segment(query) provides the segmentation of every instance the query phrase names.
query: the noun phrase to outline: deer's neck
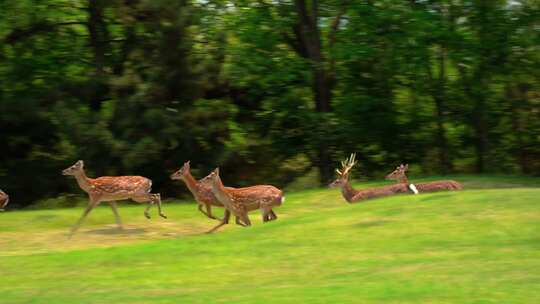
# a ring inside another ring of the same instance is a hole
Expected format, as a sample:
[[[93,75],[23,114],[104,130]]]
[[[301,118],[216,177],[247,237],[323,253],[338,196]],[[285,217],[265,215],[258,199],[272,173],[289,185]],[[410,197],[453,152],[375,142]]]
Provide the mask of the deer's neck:
[[[74,175],[80,188],[87,192],[90,190],[91,186],[90,180],[86,175],[84,171],[80,171],[80,172]]]
[[[345,199],[349,202],[353,201],[352,200],[352,199],[357,192],[357,191],[353,189],[348,180],[346,180],[343,184],[341,188],[342,194]]]
[[[191,172],[187,172],[183,177],[183,181],[184,181],[187,187],[193,195],[197,196],[197,191],[198,187],[197,186],[197,182],[194,177],[189,173]]]
[[[212,192],[217,199],[219,201],[226,207],[230,207],[232,203],[230,198],[225,191],[225,187],[224,187],[220,178],[218,176],[212,183]]]

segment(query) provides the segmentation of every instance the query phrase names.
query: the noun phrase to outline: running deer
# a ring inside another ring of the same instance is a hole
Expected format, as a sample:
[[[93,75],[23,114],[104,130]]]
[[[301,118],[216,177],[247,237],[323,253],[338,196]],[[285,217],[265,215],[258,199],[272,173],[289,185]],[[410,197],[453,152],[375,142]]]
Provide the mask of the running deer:
[[[353,189],[349,182],[349,172],[356,164],[354,152],[349,158],[341,162],[342,166],[341,170],[335,169],[339,177],[328,186],[334,188],[340,187],[343,196],[347,202],[351,203],[368,199],[392,195],[400,193],[407,193],[407,186],[400,184],[392,185],[375,188],[359,190]]]
[[[117,209],[116,201],[121,200],[130,199],[139,203],[150,202],[144,212],[146,218],[150,219],[149,210],[153,204],[157,204],[159,215],[164,218],[166,217],[161,210],[161,201],[159,193],[150,193],[152,184],[151,180],[147,178],[139,176],[106,176],[95,178],[88,178],[85,173],[83,160],[79,160],[72,166],[62,171],[62,175],[71,175],[75,177],[80,188],[84,191],[88,193],[89,199],[88,204],[81,217],[71,229],[71,235],[77,231],[79,227],[91,210],[101,202],[108,202],[112,208],[118,227],[122,230],[122,224]]]
[[[190,170],[190,161],[186,161],[183,165],[179,170],[173,173],[170,177],[173,180],[183,180],[187,187],[195,198],[198,204],[198,209],[201,213],[205,214],[208,218],[222,220],[217,218],[213,215],[211,210],[211,206],[223,207],[223,203],[219,202],[212,192],[210,183],[208,181],[208,176],[198,181],[191,175]],[[240,221],[238,217],[236,217],[236,224],[243,225]],[[226,187],[226,189],[232,189],[234,188]],[[206,213],[203,209],[203,205],[206,210]]]
[[[228,220],[231,213],[240,219],[246,226],[250,226],[251,222],[248,216],[248,212],[254,210],[261,209],[263,223],[264,222],[270,221],[278,219],[272,208],[280,206],[285,200],[282,190],[270,185],[258,185],[240,188],[229,188],[224,186],[219,175],[219,168],[217,168],[206,177],[211,185],[212,192],[215,196],[223,205],[226,209],[225,215],[220,224],[219,224],[207,232],[209,233],[228,223]]]
[[[204,178],[198,181],[191,175],[190,170],[190,161],[186,161],[183,165],[179,170],[173,173],[170,177],[173,180],[182,180],[186,185],[195,198],[198,204],[198,210],[209,218],[213,219],[217,219],[212,213],[211,206],[223,207],[223,204],[218,201],[213,194],[211,190],[211,185],[207,183],[202,182]],[[203,206],[207,210],[205,211],[203,210]]]
[[[0,191],[0,211],[4,211],[5,208],[9,202],[9,197],[6,193],[1,190]]]
[[[392,172],[386,176],[386,180],[396,180],[398,184],[406,185],[408,188],[416,194],[424,192],[432,192],[450,190],[461,190],[462,186],[459,182],[452,180],[444,180],[429,182],[415,184],[409,183],[406,173],[408,169],[408,164],[405,165],[401,164]]]

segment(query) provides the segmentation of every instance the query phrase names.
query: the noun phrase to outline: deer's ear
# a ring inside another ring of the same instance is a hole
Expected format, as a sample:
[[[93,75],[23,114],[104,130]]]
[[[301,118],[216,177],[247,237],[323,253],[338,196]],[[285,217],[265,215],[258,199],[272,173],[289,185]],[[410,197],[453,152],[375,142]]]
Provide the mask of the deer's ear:
[[[81,167],[85,166],[84,165],[84,164],[83,160],[78,160],[76,164]]]
[[[214,171],[217,175],[219,175],[219,171],[220,171],[218,166]]]
[[[185,168],[186,167],[190,167],[190,160],[188,160],[188,161],[184,163]]]
[[[405,170],[409,169],[408,168],[408,164],[405,165]]]

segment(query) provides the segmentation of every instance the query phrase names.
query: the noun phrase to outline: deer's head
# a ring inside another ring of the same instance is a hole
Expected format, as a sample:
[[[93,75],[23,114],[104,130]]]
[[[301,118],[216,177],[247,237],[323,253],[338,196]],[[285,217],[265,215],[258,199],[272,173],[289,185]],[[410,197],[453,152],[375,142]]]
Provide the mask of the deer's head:
[[[62,171],[62,174],[65,175],[75,175],[80,172],[83,171],[84,167],[84,164],[82,160],[78,160],[75,164]]]
[[[175,180],[182,179],[190,170],[190,161],[188,161],[183,164],[182,168],[181,168],[172,174],[171,174],[170,178],[173,180]]]
[[[212,184],[217,181],[220,180],[219,173],[219,167],[217,167],[207,176],[203,179],[204,182],[208,182]]]
[[[357,163],[355,159],[355,153],[352,153],[349,158],[343,161],[341,161],[342,168],[340,169],[336,169],[336,172],[338,176],[336,180],[329,184],[329,187],[335,188],[336,187],[340,187],[346,183],[348,181],[349,177],[349,173],[350,171],[356,164]]]
[[[396,167],[396,169],[385,177],[386,180],[397,180],[399,181],[404,179],[405,177],[406,179],[406,172],[408,169],[408,164],[405,165],[401,164],[400,166]]]

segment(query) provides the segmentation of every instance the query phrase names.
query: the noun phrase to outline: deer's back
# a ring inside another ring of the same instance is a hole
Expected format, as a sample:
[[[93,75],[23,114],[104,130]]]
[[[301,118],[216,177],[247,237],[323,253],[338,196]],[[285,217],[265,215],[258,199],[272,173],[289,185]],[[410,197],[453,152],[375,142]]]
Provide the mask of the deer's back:
[[[351,201],[358,201],[367,199],[387,196],[392,195],[399,193],[408,193],[407,185],[399,183],[399,184],[390,185],[376,188],[360,190],[354,195]]]
[[[462,185],[458,182],[453,180],[439,180],[441,181],[437,181],[421,183],[415,184],[415,185],[419,192],[441,191],[446,190],[460,190],[462,189]]]
[[[103,176],[95,179],[91,179],[90,182],[94,190],[104,194],[105,195],[126,196],[127,197],[136,194],[141,194],[145,193],[150,192],[152,184],[151,180],[147,178],[140,176]]]
[[[229,188],[228,193],[235,202],[248,206],[249,210],[257,209],[262,205],[272,205],[272,206],[281,204],[283,194],[282,190],[270,185],[258,185],[254,186],[238,188]]]

